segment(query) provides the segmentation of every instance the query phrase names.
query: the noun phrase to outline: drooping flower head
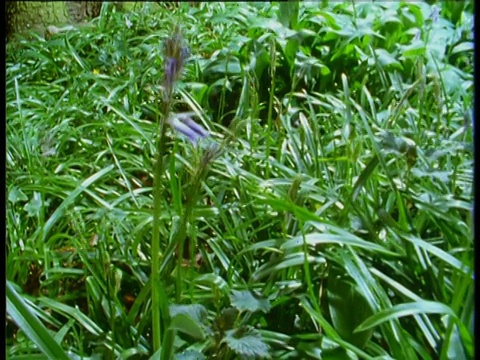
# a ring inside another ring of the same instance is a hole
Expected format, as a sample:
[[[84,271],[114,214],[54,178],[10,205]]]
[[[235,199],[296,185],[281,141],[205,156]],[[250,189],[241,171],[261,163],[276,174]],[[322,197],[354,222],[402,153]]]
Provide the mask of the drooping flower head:
[[[188,47],[184,42],[178,26],[176,26],[172,36],[166,39],[164,45],[164,78],[165,100],[169,103],[172,99],[175,82],[180,78],[185,62],[190,55],[190,51]],[[207,137],[209,135],[208,131],[194,121],[191,117],[194,113],[185,113],[181,114],[176,114],[169,117],[168,122],[176,131],[186,137],[195,145],[199,139]]]
[[[169,124],[178,132],[189,139],[192,144],[196,144],[199,140],[208,136],[209,132],[200,125],[195,122],[191,117],[193,113],[174,114],[169,120]]]

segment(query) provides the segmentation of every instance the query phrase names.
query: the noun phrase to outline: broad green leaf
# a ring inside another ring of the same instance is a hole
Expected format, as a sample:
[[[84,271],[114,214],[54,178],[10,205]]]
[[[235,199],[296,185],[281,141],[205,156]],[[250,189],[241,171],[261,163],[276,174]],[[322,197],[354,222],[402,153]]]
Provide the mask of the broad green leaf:
[[[171,318],[170,329],[178,331],[188,335],[196,339],[201,340],[205,339],[205,334],[202,326],[198,322],[188,315],[183,313],[179,313]]]
[[[206,320],[208,314],[206,308],[202,305],[198,304],[180,305],[173,304],[169,306],[170,314],[172,318],[179,314],[183,314],[189,316],[194,320],[200,323],[204,323]]]
[[[401,64],[392,54],[388,52],[384,49],[375,49],[375,51],[378,61],[382,67],[390,68],[401,71],[403,68]]]
[[[292,30],[287,27],[283,25],[278,21],[272,18],[267,18],[255,17],[250,20],[252,28],[258,28],[267,30],[272,31],[277,35],[277,39],[284,39],[293,36],[298,32]]]
[[[305,295],[301,295],[300,298],[300,302],[303,308],[321,327],[325,333],[328,338],[334,341],[334,342],[347,349],[350,350],[360,357],[367,360],[373,360],[374,358],[363,351],[354,345],[342,339],[336,330],[324,317],[322,313],[317,311],[313,309],[312,305]]]
[[[241,334],[241,330],[229,330],[226,334],[222,341],[241,358],[247,357],[262,358],[270,358],[269,350],[269,346],[263,342],[259,334],[253,331],[250,331],[245,334]]]
[[[231,305],[238,309],[240,312],[247,311],[253,312],[260,311],[267,313],[270,309],[270,305],[268,299],[261,298],[257,295],[254,295],[251,291],[247,290],[241,291],[232,290],[232,294],[230,296]]]
[[[288,27],[292,29],[295,29],[298,20],[299,6],[299,2],[295,1],[285,1],[279,3],[278,16],[279,21],[283,26]]]
[[[355,328],[364,321],[371,316],[373,312],[365,298],[357,291],[354,285],[342,279],[337,279],[333,276],[330,276],[328,281],[327,292],[329,309],[334,327],[342,338],[362,349],[371,337],[373,332],[371,329],[361,332],[354,332]]]
[[[402,50],[401,55],[406,58],[416,58],[425,55],[426,49],[424,43],[419,42],[405,47],[402,47]]]
[[[215,321],[215,325],[218,330],[224,332],[233,328],[238,318],[239,312],[235,307],[230,307],[222,309],[221,314],[216,317]]]
[[[234,56],[230,56],[229,58],[223,58],[215,60],[211,62],[205,67],[204,72],[204,76],[210,76],[209,74],[213,73],[217,74],[234,75],[239,75],[242,71],[242,67],[240,62],[238,58]]]

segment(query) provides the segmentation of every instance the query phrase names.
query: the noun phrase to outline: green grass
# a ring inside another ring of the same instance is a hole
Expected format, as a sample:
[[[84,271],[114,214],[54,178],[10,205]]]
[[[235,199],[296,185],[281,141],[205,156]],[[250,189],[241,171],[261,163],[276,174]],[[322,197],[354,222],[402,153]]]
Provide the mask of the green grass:
[[[281,6],[277,3],[182,3],[174,7],[140,2],[122,13],[104,10],[92,23],[44,38],[34,34],[8,43],[6,81],[7,143],[6,171],[7,195],[7,357],[12,359],[53,357],[123,359],[215,359],[271,358],[276,359],[473,359],[473,136],[471,116],[473,104],[473,3],[383,3],[301,2]],[[211,136],[197,147],[167,128],[161,156],[161,169],[154,170],[160,122],[165,114],[162,102],[163,57],[162,44],[178,23],[192,53],[175,93],[172,112],[194,111],[196,121],[210,131]],[[158,251],[152,245],[154,180],[158,185]],[[151,275],[153,257],[159,259],[161,285]],[[152,316],[159,310],[163,320],[152,330]],[[212,142],[222,150],[207,162]]]

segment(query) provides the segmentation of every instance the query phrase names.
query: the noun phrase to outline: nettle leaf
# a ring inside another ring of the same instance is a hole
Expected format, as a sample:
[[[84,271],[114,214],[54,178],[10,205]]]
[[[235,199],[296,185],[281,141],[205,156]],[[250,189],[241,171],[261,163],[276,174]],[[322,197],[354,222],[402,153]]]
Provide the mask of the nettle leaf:
[[[236,307],[240,311],[247,311],[254,312],[260,310],[266,313],[270,310],[270,304],[268,300],[260,298],[248,290],[243,291],[239,291],[233,290],[230,298],[232,306]]]
[[[242,329],[236,329],[227,331],[226,335],[223,339],[222,342],[226,343],[228,347],[238,355],[243,358],[271,358],[268,352],[269,346],[262,341],[261,336],[257,332],[252,329],[247,330],[246,334]]]

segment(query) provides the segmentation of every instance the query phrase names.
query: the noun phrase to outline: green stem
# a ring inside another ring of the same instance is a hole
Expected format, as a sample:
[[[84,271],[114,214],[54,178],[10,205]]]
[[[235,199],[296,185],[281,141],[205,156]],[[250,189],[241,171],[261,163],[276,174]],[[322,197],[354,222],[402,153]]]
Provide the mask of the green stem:
[[[157,150],[154,168],[154,181],[153,196],[154,200],[153,213],[153,230],[151,248],[152,253],[151,274],[152,280],[151,284],[152,294],[152,326],[153,344],[154,352],[158,350],[161,346],[161,324],[162,316],[161,311],[160,286],[164,286],[160,278],[160,234],[161,194],[162,196],[161,182],[161,178],[163,170],[163,155],[165,151],[165,142],[166,122],[168,118],[170,110],[170,103],[168,100],[165,104],[163,121],[159,121],[159,136],[157,144]],[[168,319],[165,313],[163,319]],[[164,324],[165,329],[167,324]]]
[[[178,259],[177,262],[177,272],[176,277],[177,281],[176,292],[176,299],[178,303],[180,301],[182,290],[182,271],[183,257],[185,245],[185,241],[187,236],[187,227],[190,222],[191,216],[193,212],[193,209],[198,199],[201,186],[201,181],[207,169],[199,163],[199,167],[194,175],[193,182],[189,188],[183,214],[179,230],[174,238],[174,243],[178,245],[177,252]]]
[[[270,166],[270,162],[268,161],[270,154],[270,148],[272,140],[273,126],[273,119],[272,121],[273,113],[273,109],[275,90],[275,83],[276,61],[276,45],[275,40],[272,36],[271,46],[270,73],[271,81],[270,85],[269,98],[267,119],[266,156],[267,161],[266,164],[266,178],[269,178]]]

